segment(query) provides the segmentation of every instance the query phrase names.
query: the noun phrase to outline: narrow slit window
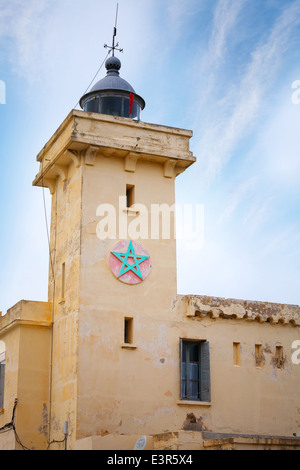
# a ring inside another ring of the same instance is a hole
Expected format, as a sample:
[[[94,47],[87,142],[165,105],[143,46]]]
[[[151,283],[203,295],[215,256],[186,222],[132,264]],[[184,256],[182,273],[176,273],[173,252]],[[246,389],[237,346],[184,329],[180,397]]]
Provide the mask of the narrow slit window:
[[[234,342],[233,345],[233,362],[235,366],[241,366],[241,352],[240,343],[238,342]]]
[[[256,367],[258,367],[262,368],[263,366],[263,357],[262,348],[262,344],[256,344],[255,347],[255,361]]]
[[[65,297],[65,263],[62,263],[62,270],[61,287],[61,298],[64,299]]]
[[[134,199],[135,188],[134,185],[126,185],[126,200],[127,208],[130,208],[134,203],[135,202]]]
[[[283,369],[284,360],[283,357],[283,347],[281,346],[276,346],[276,350],[275,354],[277,367],[279,369]]]
[[[127,344],[132,344],[133,342],[133,318],[125,318],[124,321],[124,343]]]

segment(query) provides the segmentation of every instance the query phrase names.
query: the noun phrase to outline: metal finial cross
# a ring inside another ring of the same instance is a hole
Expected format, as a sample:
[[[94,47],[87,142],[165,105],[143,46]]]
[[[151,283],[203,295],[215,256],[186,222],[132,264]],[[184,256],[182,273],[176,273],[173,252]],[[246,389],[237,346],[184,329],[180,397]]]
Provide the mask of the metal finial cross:
[[[112,46],[108,46],[107,44],[104,44],[104,48],[106,48],[110,49],[109,52],[109,54],[112,50],[112,56],[114,56],[114,51],[117,50],[120,52],[123,52],[123,49],[118,48],[119,44],[120,43],[116,43],[115,45],[115,39],[117,32],[117,27],[118,9],[118,2],[117,4],[116,10],[116,14],[115,25],[113,35]]]

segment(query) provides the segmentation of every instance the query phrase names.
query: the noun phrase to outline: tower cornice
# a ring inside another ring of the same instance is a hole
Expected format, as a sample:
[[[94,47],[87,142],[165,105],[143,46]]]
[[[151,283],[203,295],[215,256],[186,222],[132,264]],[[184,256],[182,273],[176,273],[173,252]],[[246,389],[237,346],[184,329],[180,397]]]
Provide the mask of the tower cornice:
[[[124,158],[124,171],[135,171],[136,162],[140,159],[155,162],[162,164],[164,176],[168,178],[175,177],[184,171],[197,160],[189,149],[189,143],[193,131],[137,121],[127,118],[85,112],[76,110],[72,110],[38,155],[36,160],[40,162],[40,169],[33,182],[33,186],[45,186],[51,188],[57,176],[66,178],[66,170],[72,161],[78,168],[82,163],[93,166],[96,156]]]

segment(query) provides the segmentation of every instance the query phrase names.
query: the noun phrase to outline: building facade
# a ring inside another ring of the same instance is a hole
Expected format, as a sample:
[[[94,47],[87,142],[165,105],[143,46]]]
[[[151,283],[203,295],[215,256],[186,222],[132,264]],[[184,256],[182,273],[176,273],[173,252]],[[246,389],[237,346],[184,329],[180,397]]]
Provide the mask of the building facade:
[[[146,436],[146,449],[174,449],[261,448],[300,449],[300,440],[297,435],[300,424],[300,366],[292,358],[292,344],[300,338],[300,308],[296,306],[199,296],[182,296],[177,294],[176,269],[176,243],[174,228],[175,179],[196,161],[190,149],[191,131],[141,122],[138,117],[145,104],[129,84],[119,77],[120,62],[112,56],[107,62],[107,75],[81,100],[83,111],[72,110],[36,158],[40,166],[33,185],[49,188],[52,198],[48,302],[21,301],[0,318],[0,449],[132,449],[139,436]]]

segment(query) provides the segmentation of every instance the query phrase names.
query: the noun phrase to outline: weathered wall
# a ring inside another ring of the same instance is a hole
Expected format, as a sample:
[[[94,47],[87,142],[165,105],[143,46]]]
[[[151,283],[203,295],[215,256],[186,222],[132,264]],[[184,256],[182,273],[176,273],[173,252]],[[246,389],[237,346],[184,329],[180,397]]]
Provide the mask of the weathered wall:
[[[5,383],[4,396],[4,411],[0,416],[0,428],[11,421],[14,402],[17,397],[18,401],[15,416],[15,423],[18,435],[22,443],[29,448],[41,449],[46,448],[48,425],[49,394],[50,360],[51,328],[51,303],[42,302],[21,301],[10,309],[5,316],[0,317],[0,339],[5,343],[6,353]],[[13,439],[11,432],[7,436],[0,434],[0,440],[9,438],[11,448]],[[19,448],[18,443],[15,448]]]
[[[80,264],[81,212],[81,168],[76,168],[72,162],[68,168],[65,181],[61,178],[56,179],[56,189],[52,197],[51,230],[51,255],[49,273],[49,301],[53,300],[54,305],[53,314],[53,341],[51,387],[51,402],[50,411],[51,429],[50,440],[60,441],[64,438],[63,431],[64,422],[68,421],[69,441],[70,447],[75,438],[77,399],[77,363],[78,359],[77,342],[77,330],[79,306]],[[65,278],[63,281],[63,263],[65,267]],[[56,443],[51,448],[57,448]]]
[[[292,363],[292,353],[291,346],[294,340],[299,338],[300,330],[288,313],[277,317],[277,322],[266,321],[272,318],[272,311],[284,310],[283,306],[258,302],[249,303],[249,307],[245,308],[246,301],[205,298],[195,306],[192,295],[190,300],[194,307],[195,316],[191,316],[191,310],[186,302],[186,297],[179,298],[178,308],[187,313],[185,335],[198,338],[202,336],[210,342],[212,395],[211,406],[205,410],[195,407],[193,413],[196,418],[196,423],[200,419],[203,429],[226,432],[280,435],[292,436],[300,424],[300,404],[297,392],[300,386],[300,366]],[[240,365],[234,365],[233,343],[240,343],[241,350]],[[283,346],[283,362],[282,369],[277,368],[276,353],[276,346]],[[258,367],[255,357],[255,344],[262,345],[262,364]],[[209,313],[217,305],[220,313],[213,318]],[[299,318],[300,307],[294,307],[293,319]],[[238,316],[241,311],[248,312],[248,317]],[[266,320],[261,320],[265,314]]]
[[[14,431],[11,429],[0,434],[0,451],[9,450],[16,450],[16,443]]]
[[[293,437],[289,438],[269,436],[264,437],[262,436],[240,435],[242,436],[226,434],[220,435],[214,433],[187,431],[177,431],[173,432],[159,434],[154,436],[152,441],[154,450],[182,450],[180,451],[189,450],[261,450],[300,450],[300,439]]]
[[[111,273],[108,262],[108,254],[117,240],[99,240],[96,233],[96,224],[92,231],[93,221],[97,221],[96,210],[98,205],[107,201],[119,208],[119,196],[126,196],[126,184],[135,185],[135,197],[137,202],[144,204],[150,210],[151,203],[166,203],[171,206],[174,202],[174,179],[164,177],[162,166],[152,162],[138,162],[135,172],[125,172],[123,159],[98,157],[94,166],[84,167],[83,202],[80,317],[79,324],[78,439],[93,434],[100,434],[117,430],[123,432],[134,430],[134,426],[128,425],[134,418],[134,409],[140,409],[136,416],[149,412],[149,405],[145,397],[154,385],[152,377],[148,377],[149,360],[154,360],[158,367],[157,372],[162,371],[160,359],[161,349],[165,348],[165,324],[158,325],[167,314],[170,304],[176,293],[176,249],[174,237],[169,240],[140,240],[150,255],[152,268],[146,281],[140,284],[129,286],[117,280]],[[124,317],[133,317],[134,343],[146,335],[149,344],[145,347],[153,350],[143,352],[142,356],[133,349],[122,348],[124,333]],[[152,333],[162,338],[162,344],[155,347],[157,339],[153,344]],[[137,216],[126,215],[129,224]],[[136,388],[135,394],[131,393]]]
[[[89,338],[90,361],[96,364],[80,374],[85,381],[85,390],[92,398],[90,403],[96,405],[88,407],[87,399],[82,409],[94,424],[94,433],[102,435],[107,433],[148,434],[171,431],[180,429],[197,431],[206,430],[225,432],[283,435],[292,436],[300,424],[300,405],[298,393],[300,386],[300,369],[291,362],[291,343],[299,337],[299,328],[289,324],[285,325],[235,319],[188,317],[180,297],[176,307],[162,312],[161,316],[140,312],[134,314],[134,349],[123,349],[122,344],[122,326],[123,314],[112,310],[103,314],[95,312],[89,318],[89,322],[94,321],[95,327],[85,331]],[[179,338],[207,340],[210,344],[212,398],[210,404],[181,402],[179,394],[180,387]],[[241,366],[233,365],[233,345],[237,341],[241,346]],[[277,368],[275,353],[277,345],[283,346],[284,361],[282,369]],[[263,367],[257,367],[255,357],[255,344],[262,344]],[[102,405],[97,406],[97,398]]]

